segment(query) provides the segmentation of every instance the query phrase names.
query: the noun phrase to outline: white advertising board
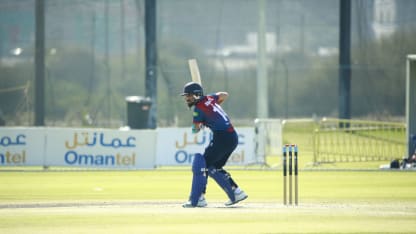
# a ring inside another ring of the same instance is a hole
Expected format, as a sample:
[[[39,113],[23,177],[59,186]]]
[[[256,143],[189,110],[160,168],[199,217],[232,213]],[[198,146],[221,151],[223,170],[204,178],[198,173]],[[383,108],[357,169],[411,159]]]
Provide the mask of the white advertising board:
[[[158,129],[156,162],[157,166],[177,165],[192,165],[193,158],[196,153],[200,153],[202,154],[212,138],[212,134],[210,130],[206,128],[201,131],[197,134],[193,134],[190,128],[161,128],[163,129]],[[241,128],[236,128],[239,138],[239,143],[236,149],[229,159],[226,165],[245,165],[255,161],[254,152],[254,129],[249,127],[245,127]]]
[[[12,128],[2,127],[0,130],[0,166],[25,166],[40,165],[44,162],[45,150],[45,140],[46,136],[43,128]]]
[[[153,130],[137,130],[123,131],[103,129],[49,129],[48,133],[46,153],[46,161],[52,165],[82,167],[96,167],[126,169],[149,168],[154,168],[155,162],[155,154],[156,132]]]
[[[149,169],[158,166],[171,166],[192,165],[194,153],[203,153],[212,138],[212,132],[207,128],[197,134],[193,134],[190,128],[161,128],[154,130],[137,130],[123,131],[107,129],[57,128],[42,127],[36,128],[0,127],[0,166],[53,166],[86,167],[116,169]],[[229,159],[226,165],[245,165],[255,162],[254,145],[254,129],[249,127],[237,128],[239,143],[236,149]]]
[[[156,146],[156,130],[138,130],[124,131],[105,129],[82,129],[60,128],[6,128],[2,127],[0,130],[0,166],[61,166],[128,169],[147,169],[154,168],[155,164]]]

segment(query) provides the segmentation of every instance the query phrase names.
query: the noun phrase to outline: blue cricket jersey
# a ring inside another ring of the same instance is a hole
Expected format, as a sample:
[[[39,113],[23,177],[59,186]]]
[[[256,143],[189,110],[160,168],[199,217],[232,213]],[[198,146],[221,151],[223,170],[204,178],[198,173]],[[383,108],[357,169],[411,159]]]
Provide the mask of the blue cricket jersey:
[[[195,105],[193,115],[193,123],[197,124],[201,123],[209,128],[213,131],[224,131],[233,132],[234,130],[232,125],[228,116],[218,103],[219,96],[215,94],[211,94],[203,97],[199,102]]]

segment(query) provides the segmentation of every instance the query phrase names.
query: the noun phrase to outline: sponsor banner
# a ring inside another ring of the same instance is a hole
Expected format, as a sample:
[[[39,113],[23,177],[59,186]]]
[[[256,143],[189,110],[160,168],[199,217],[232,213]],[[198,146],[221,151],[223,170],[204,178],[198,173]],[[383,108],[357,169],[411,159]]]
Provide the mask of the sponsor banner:
[[[44,162],[45,148],[45,140],[46,136],[43,128],[12,128],[2,127],[0,130],[0,166],[29,166],[40,165]]]
[[[190,128],[163,128],[158,130],[156,162],[157,166],[178,165],[192,165],[193,158],[196,153],[203,153],[212,138],[212,134],[209,129],[205,128],[197,134],[193,134]],[[249,127],[245,127],[241,128],[236,128],[239,136],[239,143],[236,149],[229,159],[226,165],[246,165],[255,162],[254,147],[254,129]]]
[[[46,153],[46,161],[48,165],[82,167],[95,167],[128,169],[145,168],[154,168],[155,162],[155,154],[156,132],[153,130],[135,130],[125,131],[102,129],[48,129],[48,133]]]

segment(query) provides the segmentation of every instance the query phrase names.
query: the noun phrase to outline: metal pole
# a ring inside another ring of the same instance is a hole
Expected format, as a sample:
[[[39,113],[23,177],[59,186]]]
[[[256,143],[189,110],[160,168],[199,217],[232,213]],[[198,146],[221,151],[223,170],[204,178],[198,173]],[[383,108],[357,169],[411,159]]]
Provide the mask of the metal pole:
[[[146,88],[146,97],[150,97],[152,102],[151,108],[149,114],[148,127],[153,129],[156,128],[157,120],[157,75],[156,71],[157,63],[157,53],[156,30],[156,0],[145,0],[145,34],[146,32],[145,41],[146,72],[145,86]]]
[[[257,114],[258,118],[268,118],[268,94],[267,73],[267,66],[266,61],[267,63],[266,52],[266,42],[265,38],[266,30],[266,15],[265,17],[266,0],[258,0],[258,25],[257,44],[258,48],[257,49]]]
[[[351,70],[350,52],[351,36],[351,4],[350,0],[340,0],[340,16],[339,39],[339,118],[344,119],[351,119],[350,108],[350,102]]]
[[[45,98],[44,94],[45,72],[45,23],[44,4],[44,0],[36,0],[35,12],[36,22],[35,45],[35,126],[44,126],[44,115],[45,110],[44,106]]]
[[[125,26],[125,2],[124,0],[120,0],[120,20],[121,36],[120,43],[121,41],[120,47],[121,45],[121,80],[124,81],[125,77],[126,58],[125,41],[125,31],[126,33]]]
[[[283,60],[281,61],[284,68],[285,74],[285,92],[284,90],[285,96],[285,119],[288,119],[289,113],[289,74],[287,65],[285,61],[286,60]]]

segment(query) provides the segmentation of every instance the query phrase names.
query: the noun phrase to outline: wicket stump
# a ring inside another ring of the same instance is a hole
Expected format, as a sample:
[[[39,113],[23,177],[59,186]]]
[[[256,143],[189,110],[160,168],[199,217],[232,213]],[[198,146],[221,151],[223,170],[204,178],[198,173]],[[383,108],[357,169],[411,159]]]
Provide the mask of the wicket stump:
[[[294,201],[295,205],[298,205],[298,149],[297,145],[293,144],[286,144],[283,148],[283,155],[282,159],[283,163],[283,204],[287,206],[287,165],[288,163],[289,181],[289,205],[292,205],[292,191],[293,189],[294,190]],[[292,183],[292,175],[294,171],[295,182],[294,180],[294,189],[293,188]],[[293,165],[292,163],[293,160]]]

